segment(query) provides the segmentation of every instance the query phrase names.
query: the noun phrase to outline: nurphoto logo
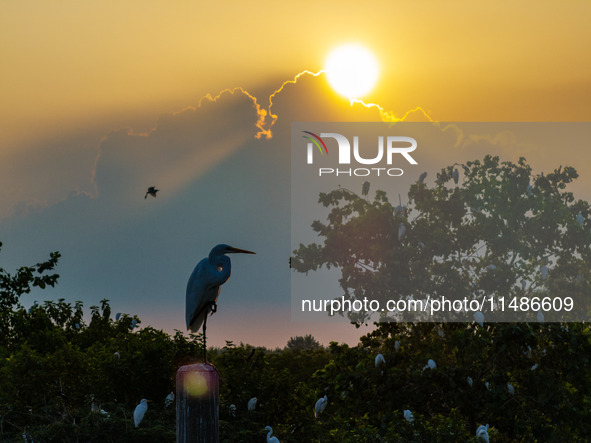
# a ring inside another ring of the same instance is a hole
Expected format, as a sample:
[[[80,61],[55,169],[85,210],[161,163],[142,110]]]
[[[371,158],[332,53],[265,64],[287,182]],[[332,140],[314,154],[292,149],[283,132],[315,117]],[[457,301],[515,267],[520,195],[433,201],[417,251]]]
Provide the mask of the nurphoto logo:
[[[385,156],[386,166],[380,167],[337,168],[331,167],[318,167],[318,176],[325,176],[329,175],[338,176],[346,175],[363,177],[373,175],[401,176],[405,172],[400,168],[392,167],[394,155],[400,155],[413,166],[418,164],[410,154],[417,148],[417,141],[413,138],[405,136],[378,136],[377,153],[373,158],[366,158],[361,155],[358,135],[352,137],[353,150],[351,150],[351,143],[347,137],[341,134],[333,132],[316,134],[309,131],[303,131],[303,138],[307,140],[307,164],[312,165],[314,161],[315,152],[319,151],[321,156],[328,156],[329,152],[325,139],[330,139],[337,144],[338,152],[338,165],[352,165],[351,152],[353,153],[354,164],[365,165],[375,165],[382,164]]]

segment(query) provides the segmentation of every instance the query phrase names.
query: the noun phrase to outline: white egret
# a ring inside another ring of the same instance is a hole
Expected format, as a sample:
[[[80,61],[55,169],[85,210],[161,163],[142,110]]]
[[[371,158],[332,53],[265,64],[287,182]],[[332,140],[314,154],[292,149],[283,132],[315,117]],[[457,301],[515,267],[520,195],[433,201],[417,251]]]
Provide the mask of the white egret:
[[[143,419],[146,412],[147,412],[148,408],[147,400],[145,399],[141,399],[140,403],[135,407],[133,418],[134,416],[134,423],[136,429],[139,425]]]
[[[482,425],[480,425],[477,429],[476,433],[476,437],[478,437],[484,441],[484,442],[489,443],[489,437],[488,433],[489,425],[487,424],[486,426]]]
[[[540,309],[537,313],[537,320],[539,323],[543,323],[545,320],[543,312]]]
[[[165,407],[167,408],[171,406],[175,399],[175,396],[174,391],[172,391],[166,396],[165,401]]]
[[[507,390],[509,394],[513,395],[515,394],[515,390],[513,386],[509,381],[507,384]]]
[[[397,216],[403,213],[406,208],[402,205],[401,201],[401,197],[399,193],[399,204],[394,210],[394,215]]]
[[[105,419],[109,419],[110,418],[110,414],[104,410],[102,409],[101,409],[98,411]]]
[[[406,229],[403,223],[400,223],[398,231],[398,238],[399,242],[404,236],[406,231]]]
[[[273,431],[273,430],[270,426],[266,426],[265,429],[266,430],[268,431],[267,438],[267,443],[280,443],[280,442],[277,437],[273,436],[272,437]]]
[[[486,386],[487,390],[492,391],[492,387],[488,381],[485,382],[485,388]]]
[[[548,267],[546,265],[542,265],[540,268],[540,271],[543,279],[546,279],[548,276]]]
[[[487,266],[487,269],[492,271],[495,270],[496,270],[496,266],[493,264],[489,264],[491,265]]]
[[[212,315],[217,309],[217,301],[220,291],[220,286],[226,282],[229,278],[231,273],[231,259],[224,254],[237,253],[256,254],[253,252],[235,248],[225,244],[219,244],[212,249],[208,257],[201,260],[197,265],[191,275],[188,282],[186,292],[186,324],[187,328],[196,333],[203,323],[204,351],[204,361],[206,361],[206,324],[207,316],[211,311]]]
[[[411,411],[409,410],[404,410],[403,414],[405,419],[410,423],[411,423],[414,421],[414,417]]]
[[[120,318],[122,314],[120,313],[116,313],[115,319],[116,319],[117,322]]]
[[[584,220],[583,215],[579,212],[576,217],[577,223],[581,226],[579,227],[583,227],[583,224]]]
[[[114,352],[114,356],[118,361],[120,358],[120,353],[118,352]]]
[[[152,187],[149,187],[145,195],[145,200],[149,194],[150,195],[153,197],[156,197],[156,193],[160,191],[154,186],[150,186]]]
[[[326,394],[325,396],[318,399],[315,405],[315,418],[318,418],[319,414],[326,408],[328,401]]]
[[[233,404],[232,403],[229,407],[229,413],[232,418],[235,418],[236,416],[237,409],[235,405]]]
[[[135,319],[132,319],[131,326],[132,331],[137,325],[137,319],[133,318]]]
[[[370,184],[368,181],[364,181],[362,185],[362,194],[363,196],[367,196],[369,192],[370,188]]]
[[[386,365],[386,363],[385,359],[381,353],[379,353],[375,358],[375,367],[378,368],[379,366]]]
[[[482,327],[483,327],[484,321],[484,316],[482,312],[478,311],[479,312],[474,313],[473,318],[474,316],[474,321]]]
[[[459,178],[459,172],[457,168],[455,168],[452,174],[453,179],[455,184],[458,184]]]
[[[525,290],[526,288],[527,282],[526,280],[522,280],[521,283],[522,290]]]
[[[428,368],[432,369],[436,369],[437,366],[436,365],[435,361],[433,359],[429,359],[426,366],[423,369],[423,370]]]
[[[438,330],[438,335],[442,338],[446,337],[445,336],[445,334],[443,330],[441,329]]]
[[[248,411],[253,411],[255,410],[258,399],[255,397],[254,397],[250,399],[247,404]]]
[[[538,364],[537,363],[533,365],[532,366],[530,369],[532,371],[536,370],[538,368]]]
[[[427,172],[422,172],[424,173],[420,174],[418,181],[419,184],[422,184],[424,181],[427,175]]]
[[[397,339],[395,342],[395,350],[398,351],[399,351],[400,347],[400,343]]]
[[[474,386],[473,385],[473,380],[472,378],[468,376],[467,378],[467,382],[470,387]]]
[[[532,184],[528,185],[527,190],[527,195],[530,196],[532,195],[532,189],[533,189],[531,185]]]

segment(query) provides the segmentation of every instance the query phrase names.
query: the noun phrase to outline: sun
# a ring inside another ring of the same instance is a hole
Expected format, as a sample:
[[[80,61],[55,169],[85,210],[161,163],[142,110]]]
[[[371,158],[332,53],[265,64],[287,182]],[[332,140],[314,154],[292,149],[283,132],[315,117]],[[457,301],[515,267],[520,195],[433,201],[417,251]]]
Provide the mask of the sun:
[[[371,52],[362,46],[357,44],[347,44],[338,47],[331,51],[327,58],[325,65],[325,70],[329,83],[336,92],[350,99],[361,98],[370,92],[374,87],[377,81],[379,68],[377,61]]]

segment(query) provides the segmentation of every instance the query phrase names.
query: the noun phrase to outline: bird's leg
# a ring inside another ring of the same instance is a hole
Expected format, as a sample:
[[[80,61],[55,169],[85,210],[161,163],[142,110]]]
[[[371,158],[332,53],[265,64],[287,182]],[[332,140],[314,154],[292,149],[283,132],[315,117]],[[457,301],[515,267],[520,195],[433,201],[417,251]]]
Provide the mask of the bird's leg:
[[[204,359],[204,363],[207,363],[207,356],[206,337],[206,330],[207,314],[204,318],[203,331],[203,337]]]

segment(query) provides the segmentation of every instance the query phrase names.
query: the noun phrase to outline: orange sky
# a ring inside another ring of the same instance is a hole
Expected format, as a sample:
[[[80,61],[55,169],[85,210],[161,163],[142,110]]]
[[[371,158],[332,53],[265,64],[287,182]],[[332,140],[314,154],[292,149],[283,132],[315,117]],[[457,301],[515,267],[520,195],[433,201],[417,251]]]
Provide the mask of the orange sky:
[[[90,205],[78,191],[97,196],[95,174],[99,157],[106,172],[102,180],[102,193],[112,199],[139,193],[142,205],[146,175],[158,161],[141,157],[143,168],[137,165],[144,145],[124,131],[115,136],[111,131],[129,126],[137,133],[159,128],[150,140],[151,151],[177,166],[167,171],[178,181],[176,189],[171,183],[162,195],[172,195],[216,163],[187,161],[181,155],[177,160],[158,134],[177,134],[169,121],[182,126],[184,136],[174,137],[176,154],[190,152],[197,128],[177,113],[198,103],[203,96],[241,85],[266,108],[270,94],[302,70],[319,71],[331,49],[345,42],[360,42],[374,53],[381,67],[377,88],[364,101],[376,103],[399,117],[419,105],[437,121],[589,121],[591,117],[591,3],[587,1],[552,2],[534,1],[386,1],[366,3],[355,1],[228,1],[218,2],[131,0],[125,2],[21,0],[0,2],[0,122],[0,221],[11,212],[22,217],[48,207],[54,215],[78,200]],[[313,104],[315,116],[354,116],[321,79],[307,79],[275,98],[281,124],[311,116],[304,106]],[[64,251],[64,270],[79,252],[86,259],[89,253],[71,236],[54,245],[68,216],[56,216],[53,238],[44,232],[49,227],[41,217],[33,230],[41,235],[36,248]],[[241,95],[211,108],[225,113],[223,119],[198,119],[198,111],[185,113],[208,128],[224,119],[244,128],[243,115],[253,119],[251,100]],[[6,242],[2,255],[24,264],[30,259],[18,256],[25,247],[6,235],[8,222],[0,240]],[[224,139],[230,154],[255,132],[252,125],[242,133]],[[185,265],[203,256],[212,245],[204,240],[196,257],[194,249],[178,259]],[[242,305],[227,303],[228,324],[241,313]],[[110,208],[117,222],[123,224],[123,210]],[[149,247],[149,241],[128,246],[129,251]],[[82,238],[92,238],[97,228],[89,234],[76,224]],[[237,246],[249,248],[247,231]],[[121,169],[125,172],[115,184],[110,177]],[[169,244],[166,228],[161,232],[163,244]],[[147,256],[156,263],[161,251]],[[272,157],[271,143],[261,143]],[[77,208],[69,214],[84,214],[86,210]],[[138,266],[131,260],[118,267]],[[185,274],[174,281],[184,286]],[[173,254],[188,246],[182,241]],[[277,315],[273,321],[279,325],[285,320]],[[162,214],[175,214],[169,207]],[[224,159],[224,150],[214,152]],[[36,250],[33,260],[42,259]],[[182,298],[182,286],[175,294]],[[28,230],[21,238],[32,237]]]
[[[303,69],[319,70],[329,49],[345,41],[361,41],[374,51],[382,67],[381,83],[371,98],[398,113],[421,104],[439,120],[590,120],[591,34],[588,27],[591,5],[588,1],[551,2],[529,1],[466,2],[462,1],[374,2],[370,4],[342,1],[312,2],[238,1],[212,2],[176,1],[173,6],[165,1],[85,2],[66,0],[55,2],[26,0],[0,3],[0,52],[3,67],[0,74],[0,116],[4,125],[0,151],[15,149],[23,139],[42,136],[45,132],[105,121],[112,125],[141,116],[147,119],[194,104],[203,94],[238,85],[255,89],[274,79],[287,79]]]

